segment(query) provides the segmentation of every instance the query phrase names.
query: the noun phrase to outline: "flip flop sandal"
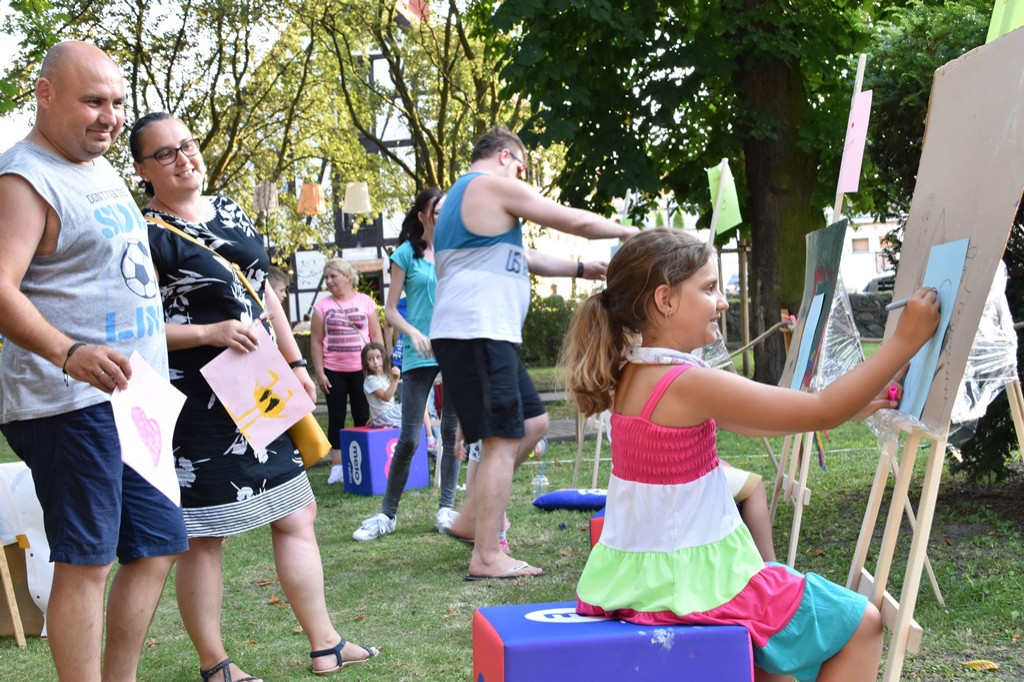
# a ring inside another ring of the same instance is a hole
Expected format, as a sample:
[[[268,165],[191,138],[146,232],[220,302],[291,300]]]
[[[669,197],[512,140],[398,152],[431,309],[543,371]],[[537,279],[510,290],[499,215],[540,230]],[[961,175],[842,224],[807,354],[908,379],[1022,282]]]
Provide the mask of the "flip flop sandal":
[[[235,680],[230,673],[230,665],[235,662],[231,658],[227,658],[211,668],[206,670],[199,669],[203,682],[207,682],[209,678],[223,670],[223,682],[246,682],[260,680],[261,678],[252,676],[248,676]]]
[[[310,652],[310,658],[312,659],[333,654],[336,658],[337,664],[335,667],[323,670],[318,670],[311,667],[312,672],[318,676],[325,676],[332,675],[340,671],[345,667],[365,662],[371,658],[379,655],[379,650],[375,647],[367,647],[363,645],[358,645],[370,655],[365,659],[345,661],[341,653],[347,642],[343,637],[338,644],[331,648]]]
[[[537,574],[525,573],[517,575],[512,575],[529,568],[534,568],[526,562],[521,562],[500,574],[492,576],[486,576],[471,574],[464,575],[464,580],[469,581],[504,580],[513,580],[521,578],[536,578],[544,575],[543,571]]]

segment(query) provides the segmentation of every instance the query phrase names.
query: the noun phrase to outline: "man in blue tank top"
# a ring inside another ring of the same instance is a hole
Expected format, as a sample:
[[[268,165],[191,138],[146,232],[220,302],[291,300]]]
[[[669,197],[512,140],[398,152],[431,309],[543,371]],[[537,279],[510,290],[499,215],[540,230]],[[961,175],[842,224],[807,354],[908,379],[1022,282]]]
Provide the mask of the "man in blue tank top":
[[[437,287],[430,329],[431,344],[444,378],[446,392],[451,390],[466,442],[483,441],[475,488],[447,533],[463,540],[476,540],[466,579],[512,578],[541,575],[543,571],[502,553],[499,543],[514,470],[547,431],[548,417],[517,353],[530,298],[529,273],[544,276],[583,277],[588,275],[586,266],[523,248],[521,219],[587,238],[626,238],[638,231],[587,211],[566,207],[546,198],[521,179],[526,176],[526,151],[519,137],[500,125],[483,136],[473,149],[469,171],[454,183],[440,212],[434,235]]]
[[[15,453],[29,466],[41,506],[54,574],[46,618],[49,643],[59,679],[100,681],[105,588],[115,555],[121,565],[110,587],[106,617],[106,645],[101,679],[134,680],[142,645],[174,556],[188,547],[181,509],[121,461],[121,448],[108,396],[117,388],[125,388],[132,375],[128,357],[135,350],[157,371],[167,376],[167,353],[160,298],[149,252],[148,232],[129,189],[103,157],[124,126],[125,83],[118,69],[101,50],[87,43],[64,41],[47,52],[35,89],[37,116],[31,133],[0,157],[0,333],[6,337],[0,359],[0,429]]]

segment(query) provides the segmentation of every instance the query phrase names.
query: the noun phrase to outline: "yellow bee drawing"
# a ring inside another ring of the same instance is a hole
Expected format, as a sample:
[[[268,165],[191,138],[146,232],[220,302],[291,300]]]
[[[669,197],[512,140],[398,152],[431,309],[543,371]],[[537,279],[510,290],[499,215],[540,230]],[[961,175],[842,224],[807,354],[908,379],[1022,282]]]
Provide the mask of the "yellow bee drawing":
[[[267,385],[261,385],[258,379],[253,392],[255,403],[253,407],[238,415],[232,413],[230,409],[225,406],[229,414],[238,426],[240,432],[248,439],[248,430],[262,418],[281,418],[285,407],[291,399],[293,394],[290,389],[284,398],[274,392],[273,387],[279,381],[279,376],[271,370],[267,370],[271,380]]]

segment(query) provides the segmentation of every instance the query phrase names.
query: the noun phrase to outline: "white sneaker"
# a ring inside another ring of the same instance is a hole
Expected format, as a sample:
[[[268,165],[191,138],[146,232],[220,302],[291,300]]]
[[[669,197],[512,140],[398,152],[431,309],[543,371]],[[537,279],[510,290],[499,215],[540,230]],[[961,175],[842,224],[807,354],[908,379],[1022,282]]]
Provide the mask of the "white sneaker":
[[[331,484],[342,483],[344,479],[344,472],[343,465],[332,465],[331,472],[327,481],[327,484]]]
[[[450,528],[451,524],[460,516],[451,507],[444,507],[439,509],[436,515],[435,522],[439,534],[444,534],[446,529]]]
[[[360,526],[353,534],[353,539],[359,541],[366,541],[373,540],[383,535],[394,532],[396,525],[396,519],[391,519],[386,515],[382,513],[378,513],[362,522]]]

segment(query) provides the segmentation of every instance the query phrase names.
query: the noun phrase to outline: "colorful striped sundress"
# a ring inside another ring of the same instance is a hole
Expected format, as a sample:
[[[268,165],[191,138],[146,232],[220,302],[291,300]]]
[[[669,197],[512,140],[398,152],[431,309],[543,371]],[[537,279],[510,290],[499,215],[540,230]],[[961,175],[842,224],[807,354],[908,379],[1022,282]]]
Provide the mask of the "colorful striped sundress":
[[[694,365],[681,364],[664,374],[638,417],[612,414],[612,472],[602,533],[588,560],[577,587],[577,612],[583,615],[608,616],[644,625],[672,624],[737,625],[747,627],[755,647],[755,663],[767,672],[793,674],[802,679],[815,679],[819,665],[843,646],[858,625],[867,600],[813,574],[801,575],[780,564],[764,564],[734,502],[717,454],[714,420],[689,428],[664,427],[650,422],[651,413],[673,380]],[[828,623],[818,622],[814,601],[829,603]],[[809,646],[808,637],[823,639],[819,647]],[[798,614],[803,600],[809,613]],[[788,628],[795,631],[771,641]]]

